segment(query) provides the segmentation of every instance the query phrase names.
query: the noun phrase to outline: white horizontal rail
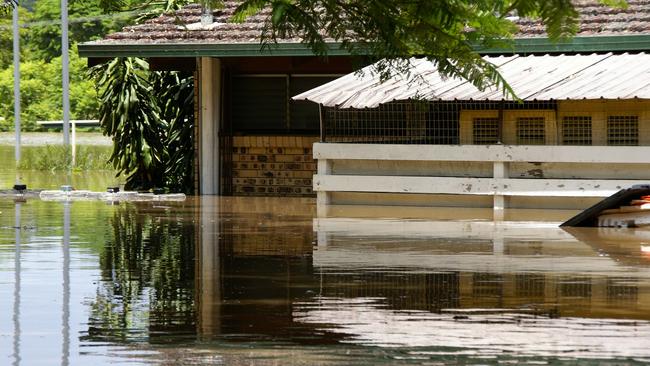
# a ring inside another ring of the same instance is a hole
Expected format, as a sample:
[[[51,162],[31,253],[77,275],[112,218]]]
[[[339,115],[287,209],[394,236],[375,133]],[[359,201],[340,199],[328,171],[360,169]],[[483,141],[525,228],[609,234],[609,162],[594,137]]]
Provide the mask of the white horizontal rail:
[[[526,196],[571,197],[607,197],[621,189],[636,184],[647,183],[647,181],[627,180],[601,180],[551,179],[518,179],[437,177],[392,176],[329,175],[316,174],[314,178],[314,190],[318,192],[363,192],[388,193],[460,194],[481,195]]]
[[[75,125],[79,127],[96,127],[100,126],[99,120],[70,120],[69,123],[71,125]],[[37,121],[37,124],[46,127],[51,127],[58,128],[62,127],[64,122],[61,120],[52,120],[50,121]]]
[[[389,144],[355,144],[333,143],[314,143],[314,159],[329,159],[336,160],[343,159],[366,160],[419,161],[465,161],[488,162],[540,162],[573,163],[650,163],[650,146],[528,146],[506,145],[411,145]]]
[[[491,221],[416,220],[403,220],[352,218],[315,218],[313,222],[314,231],[341,236],[363,237],[384,236],[395,236],[411,238],[421,238],[434,237],[439,238],[500,240],[533,237],[539,237],[549,241],[577,241],[574,237],[566,231],[559,228],[557,222],[534,223],[526,222],[508,222],[502,223]],[[650,240],[650,232],[644,235],[646,240]]]

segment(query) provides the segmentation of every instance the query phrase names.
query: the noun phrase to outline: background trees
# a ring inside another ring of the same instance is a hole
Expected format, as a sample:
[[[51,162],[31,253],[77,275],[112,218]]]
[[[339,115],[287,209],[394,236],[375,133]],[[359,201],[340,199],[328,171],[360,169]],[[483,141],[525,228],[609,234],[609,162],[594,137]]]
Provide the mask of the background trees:
[[[21,1],[19,10],[21,27],[21,88],[22,124],[24,131],[38,130],[37,120],[62,120],[61,95],[60,0],[40,0],[38,1]],[[86,60],[78,57],[75,47],[76,43],[100,38],[107,33],[121,29],[127,22],[132,20],[133,15],[120,13],[109,15],[104,14],[97,1],[70,0],[70,41],[71,45],[70,64],[71,89],[70,94],[72,119],[96,119],[99,106],[94,84],[87,76]],[[7,13],[0,14],[0,117],[5,117],[0,122],[0,131],[13,130],[13,78],[11,16]]]
[[[263,35],[263,42],[273,42],[280,38],[300,36],[317,54],[327,55],[327,38],[340,42],[350,53],[368,55],[377,61],[378,70],[384,78],[395,72],[408,72],[409,65],[406,59],[413,56],[426,58],[437,64],[440,73],[444,76],[466,79],[482,90],[488,86],[495,85],[503,90],[504,94],[514,94],[507,82],[499,73],[494,65],[482,59],[477,50],[495,47],[508,47],[517,30],[513,20],[519,17],[538,19],[544,23],[549,38],[557,40],[574,35],[578,28],[579,15],[572,0],[369,0],[243,0],[237,10],[235,18],[240,21],[265,8],[271,8],[270,22]],[[612,6],[626,6],[625,0],[600,0],[600,2]]]

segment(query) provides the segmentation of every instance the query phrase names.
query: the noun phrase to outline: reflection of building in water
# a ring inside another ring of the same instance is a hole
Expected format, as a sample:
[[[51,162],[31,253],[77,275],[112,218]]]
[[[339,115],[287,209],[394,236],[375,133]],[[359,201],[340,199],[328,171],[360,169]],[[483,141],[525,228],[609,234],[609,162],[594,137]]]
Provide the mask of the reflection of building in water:
[[[623,242],[613,232],[591,233],[589,243],[582,242],[561,229],[541,226],[503,224],[488,222],[475,222],[317,219],[314,227],[318,231],[319,245],[314,254],[314,265],[323,277],[323,296],[384,298],[389,308],[437,311],[448,309],[502,308],[532,310],[564,316],[599,317],[650,319],[650,269],[645,264],[641,250],[645,236],[629,237]]]
[[[100,340],[126,340],[147,335],[151,341],[178,334],[203,339],[290,341],[305,344],[338,342],[350,336],[334,330],[341,319],[335,316],[318,318],[323,322],[305,321],[323,301],[356,303],[370,301],[389,314],[420,312],[430,315],[481,311],[494,314],[509,308],[510,312],[568,317],[650,319],[650,271],[643,262],[614,260],[638,257],[631,243],[607,256],[610,247],[596,240],[587,244],[551,225],[497,224],[491,222],[356,220],[332,219],[312,221],[313,204],[282,206],[281,200],[225,198],[201,197],[200,210],[191,203],[184,206],[115,210],[114,236],[103,251],[101,261],[103,281],[93,308],[90,336]],[[150,315],[143,328],[120,322],[143,310]]]
[[[284,256],[311,256],[313,241],[313,232],[310,220],[315,209],[313,200],[305,199],[299,200],[288,206],[284,200],[264,198],[249,198],[233,197],[231,198],[220,198],[219,205],[224,218],[220,222],[219,234],[221,239],[219,242],[222,248],[222,254],[226,255],[259,256],[271,255]]]
[[[309,337],[315,330],[311,325],[296,326],[292,319],[293,302],[307,299],[315,293],[315,280],[312,270],[313,231],[311,225],[311,213],[313,209],[313,201],[302,201],[301,205],[283,205],[283,200],[260,198],[223,198],[201,197],[201,232],[198,245],[197,270],[199,274],[196,290],[199,319],[198,333],[203,339],[232,336],[235,340],[244,334],[246,339]]]
[[[650,284],[633,277],[572,276],[559,274],[466,272],[420,273],[338,273],[324,272],[321,277],[322,285],[319,292],[323,297],[340,298],[370,298],[381,299],[392,310],[420,310],[437,312],[454,309],[511,309],[515,311],[532,311],[544,314],[579,317],[593,317],[650,319]]]

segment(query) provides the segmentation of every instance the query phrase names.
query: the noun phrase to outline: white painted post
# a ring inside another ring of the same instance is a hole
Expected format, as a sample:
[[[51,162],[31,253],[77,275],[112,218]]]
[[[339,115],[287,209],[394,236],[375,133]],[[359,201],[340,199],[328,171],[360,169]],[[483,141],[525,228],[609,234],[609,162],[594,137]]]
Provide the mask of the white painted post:
[[[71,146],[72,162],[72,166],[75,167],[76,165],[76,124],[75,120],[71,120],[73,121],[70,121],[71,125]]]
[[[505,199],[503,195],[494,195],[493,201],[494,219],[495,221],[499,221],[503,220],[503,211],[505,208]],[[508,177],[507,168],[506,163],[502,161],[497,161],[493,163],[493,177],[497,180],[504,179]]]
[[[220,178],[219,173],[219,133],[221,114],[221,64],[219,59],[208,57],[202,57],[200,60],[200,114],[199,123],[200,139],[199,143],[200,191],[200,195],[218,195],[220,191],[219,182]]]
[[[492,241],[493,245],[493,255],[502,255],[504,254],[505,246],[504,233],[502,228],[495,225],[494,232]]]
[[[322,191],[318,190],[317,193],[317,217],[323,217],[327,216],[327,207],[330,203],[330,193],[326,191]],[[317,174],[322,177],[323,176],[330,175],[332,171],[331,161],[327,159],[318,159],[317,164]]]

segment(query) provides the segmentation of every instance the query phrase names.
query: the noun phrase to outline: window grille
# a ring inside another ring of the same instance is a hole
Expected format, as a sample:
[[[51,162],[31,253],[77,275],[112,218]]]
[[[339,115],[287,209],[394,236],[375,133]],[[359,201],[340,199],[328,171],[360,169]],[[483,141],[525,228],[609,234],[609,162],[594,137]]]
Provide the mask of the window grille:
[[[592,145],[592,122],[590,116],[567,116],[562,119],[561,131],[562,145]]]
[[[394,144],[460,144],[460,119],[461,111],[496,111],[557,110],[557,104],[551,101],[519,102],[463,101],[395,101],[374,108],[362,109],[350,109],[331,107],[322,107],[323,116],[322,137],[325,142],[379,143]],[[489,129],[483,129],[485,133],[477,133],[477,144],[481,140],[486,144],[492,144],[499,141],[494,137],[496,128],[491,128],[491,136],[487,136]],[[538,144],[544,144],[545,130],[544,125],[545,119],[540,117],[542,138],[536,140]],[[473,128],[473,119],[471,119],[468,128]],[[473,132],[470,132],[469,140],[474,138]],[[522,120],[534,120],[534,118],[522,118]]]
[[[499,118],[474,118],[473,121],[472,131],[473,135],[473,144],[497,144],[499,141]]]
[[[639,139],[638,132],[639,134],[638,125],[638,116],[608,116],[607,125],[607,141],[608,145],[629,146],[633,146],[638,145]]]
[[[544,117],[522,117],[517,119],[516,127],[517,129],[517,143],[521,145],[545,145],[545,121]]]

